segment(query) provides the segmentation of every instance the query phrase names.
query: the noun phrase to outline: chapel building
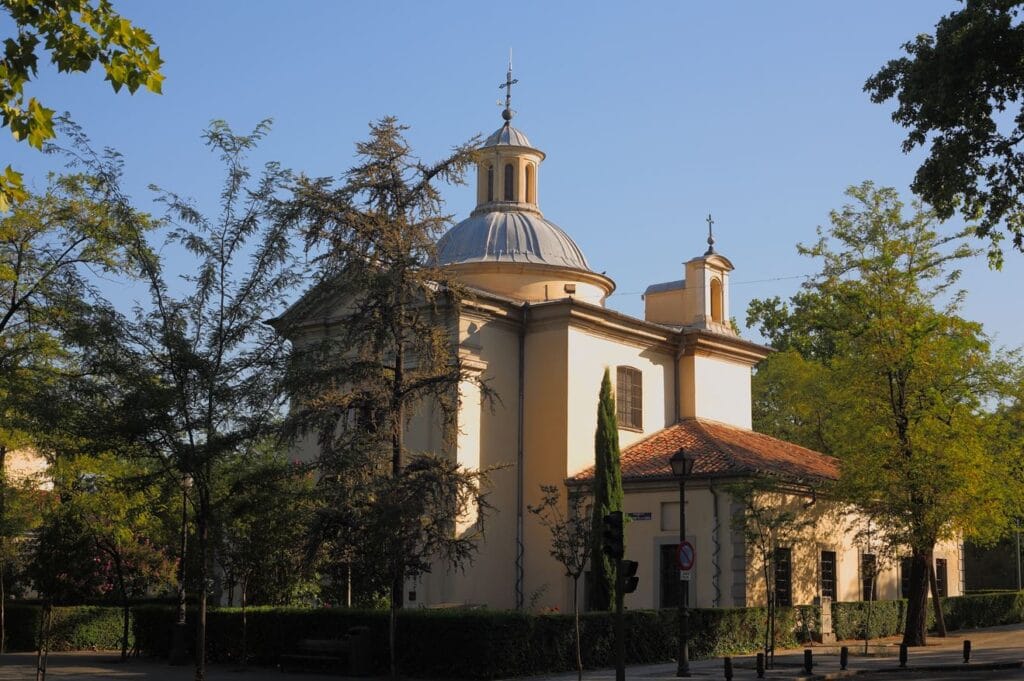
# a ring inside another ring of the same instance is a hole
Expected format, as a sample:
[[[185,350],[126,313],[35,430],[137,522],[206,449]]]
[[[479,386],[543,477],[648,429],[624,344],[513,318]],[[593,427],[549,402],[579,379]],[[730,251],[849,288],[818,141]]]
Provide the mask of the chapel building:
[[[903,565],[880,565],[877,586],[865,577],[878,559],[872,547],[858,539],[856,518],[840,517],[812,492],[816,484],[838,477],[838,463],[831,457],[752,431],[751,369],[772,351],[738,336],[730,323],[729,282],[734,265],[716,250],[709,232],[707,250],[683,262],[678,279],[647,287],[643,319],[609,309],[604,303],[616,286],[610,277],[593,269],[572,237],[543,214],[539,200],[544,153],[511,123],[513,111],[506,105],[503,124],[475,152],[476,208],[441,238],[436,249],[441,266],[470,292],[460,307],[455,341],[462,364],[485,379],[499,399],[485,403],[475,383],[461,384],[457,437],[447,453],[469,468],[504,466],[492,474],[491,511],[477,557],[461,572],[439,567],[407,585],[405,607],[472,606],[571,610],[572,582],[549,553],[550,535],[527,510],[541,501],[541,485],[583,490],[592,478],[598,393],[604,370],[609,369],[615,389],[625,495],[627,559],[639,561],[639,588],[625,599],[628,608],[676,607],[681,583],[687,585],[691,607],[727,607],[765,604],[765,579],[733,517],[742,511],[728,490],[733,483],[764,475],[787,482],[782,492],[818,518],[801,538],[775,555],[775,594],[780,604],[803,604],[822,596],[835,600],[890,599],[901,596]],[[696,561],[683,583],[675,560],[679,534],[679,488],[668,461],[681,447],[696,454],[696,465],[687,485],[687,539],[696,547]],[[948,596],[963,593],[960,544],[948,543],[936,548],[938,579]],[[406,442],[412,449],[447,451],[427,408],[411,422]],[[468,517],[457,529],[462,531],[477,520]]]

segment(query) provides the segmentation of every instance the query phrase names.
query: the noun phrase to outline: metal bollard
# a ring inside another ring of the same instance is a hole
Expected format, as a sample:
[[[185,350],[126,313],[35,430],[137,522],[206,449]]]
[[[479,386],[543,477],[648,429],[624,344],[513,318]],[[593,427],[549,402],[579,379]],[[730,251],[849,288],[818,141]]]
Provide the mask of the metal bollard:
[[[804,649],[804,670],[808,675],[812,674],[813,670],[813,653],[811,649]]]
[[[908,659],[908,649],[907,645],[901,643],[899,649],[899,668],[906,668]]]
[[[765,657],[764,653],[760,652],[756,656],[756,670],[757,678],[764,678],[765,672]]]
[[[733,666],[731,657],[724,657],[724,677],[726,681],[732,681],[733,677]]]
[[[840,650],[840,670],[846,670],[848,665],[849,657],[849,648],[846,646],[842,646]]]
[[[963,640],[963,660],[964,664],[968,664],[970,660],[971,646],[971,640]]]

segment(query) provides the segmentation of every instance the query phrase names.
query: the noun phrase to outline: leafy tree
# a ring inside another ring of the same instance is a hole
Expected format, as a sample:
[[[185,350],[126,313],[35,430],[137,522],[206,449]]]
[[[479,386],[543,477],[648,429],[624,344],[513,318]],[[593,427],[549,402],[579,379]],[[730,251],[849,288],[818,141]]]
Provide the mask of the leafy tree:
[[[114,317],[112,333],[96,358],[99,367],[116,367],[107,374],[116,377],[123,423],[152,464],[163,468],[169,485],[189,476],[193,482],[191,497],[195,510],[195,547],[199,568],[196,656],[196,681],[205,679],[206,612],[213,556],[212,526],[216,517],[219,462],[247,451],[276,431],[284,404],[280,383],[287,359],[286,342],[264,323],[301,279],[288,231],[272,218],[281,192],[291,175],[275,163],[267,163],[255,177],[246,164],[246,155],[268,131],[269,122],[261,122],[250,135],[236,135],[225,122],[213,121],[203,136],[207,146],[220,155],[226,170],[219,215],[211,220],[178,194],[157,190],[173,226],[167,240],[194,258],[195,270],[182,276],[191,292],[177,297],[160,260],[146,241],[139,239],[133,245],[149,294],[149,305],[137,307],[132,318]],[[109,159],[95,156],[80,139],[74,153],[95,177],[102,178],[110,206],[121,216],[131,215],[130,202],[119,187]]]
[[[294,605],[301,591],[309,588],[310,567],[304,550],[313,514],[313,480],[305,467],[290,464],[275,452],[258,451],[224,461],[226,490],[218,510],[219,519],[216,558],[225,576],[231,605],[234,589],[238,589],[242,611],[241,663],[247,663],[247,608],[250,603],[272,605]]]
[[[602,532],[604,516],[614,511],[622,511],[623,495],[615,400],[612,390],[609,371],[606,367],[601,383],[597,413],[597,423],[595,435],[595,468],[592,516],[591,571],[589,602],[590,608],[596,610],[609,610],[615,601],[616,561],[604,554]]]
[[[160,516],[164,503],[163,495],[152,476],[128,459],[107,454],[98,456],[83,455],[69,460],[57,460],[50,473],[60,488],[73,491],[65,494],[65,513],[75,515],[76,523],[93,542],[96,569],[101,581],[100,591],[115,596],[122,608],[122,630],[121,659],[127,659],[131,604],[133,599],[148,595],[172,584],[174,569]]]
[[[38,485],[38,481],[29,476],[19,478],[8,473],[9,453],[5,445],[0,445],[0,653],[5,652],[6,638],[6,615],[5,604],[16,576],[22,566],[24,554],[24,539],[40,522],[41,492]]]
[[[96,63],[102,64],[108,81],[116,93],[123,87],[133,94],[140,86],[160,94],[163,78],[159,50],[148,33],[114,11],[109,0],[46,0],[41,2],[29,0],[0,0],[0,5],[14,25],[15,34],[5,40],[3,56],[0,60],[0,119],[17,140],[27,140],[30,145],[41,149],[45,141],[54,137],[53,110],[44,106],[34,97],[26,98],[25,87],[36,74],[40,49],[48,54],[57,71],[63,73],[86,72]],[[27,198],[20,174],[8,166],[0,175],[0,212],[6,212],[14,202]]]
[[[898,104],[892,119],[909,131],[903,145],[904,152],[929,144],[929,153],[914,176],[913,191],[933,207],[939,219],[949,219],[959,207],[966,219],[979,219],[975,232],[991,240],[990,259],[996,266],[1001,262],[1001,221],[1017,250],[1024,250],[1024,177],[1020,169],[1024,159],[1024,99],[1024,71],[1019,67],[1024,55],[1024,26],[1020,21],[1021,0],[965,0],[963,7],[938,20],[934,35],[922,34],[902,46],[907,55],[890,61],[865,82],[865,89],[876,104],[895,98]]]
[[[415,159],[403,135],[405,128],[390,116],[370,125],[370,139],[357,145],[358,164],[347,172],[340,187],[330,178],[298,180],[288,219],[304,229],[309,247],[319,254],[320,283],[276,323],[282,332],[303,340],[294,357],[291,422],[295,431],[317,439],[323,476],[320,485],[325,501],[318,525],[347,563],[355,555],[366,564],[376,564],[390,585],[389,643],[392,675],[397,676],[395,613],[402,604],[403,581],[429,570],[433,560],[461,566],[472,557],[488,506],[483,495],[485,473],[463,469],[442,452],[410,451],[404,435],[411,416],[429,404],[447,448],[453,443],[461,382],[477,382],[486,399],[488,387],[464,367],[454,348],[453,329],[461,297],[460,288],[437,266],[435,240],[451,221],[443,212],[437,182],[461,183],[475,140],[456,148],[450,156],[430,165]],[[323,334],[322,314],[331,314],[330,334]]]
[[[803,359],[816,362],[813,381],[823,386],[828,400],[818,400],[823,388],[806,391],[806,377],[798,374],[787,390],[755,391],[764,398],[786,397],[793,405],[777,403],[761,410],[775,413],[768,424],[786,421],[820,423],[824,441],[841,461],[841,479],[836,492],[873,521],[881,539],[912,554],[912,565],[905,642],[911,646],[924,644],[929,567],[937,541],[963,536],[981,541],[992,540],[1003,532],[1022,493],[1015,455],[1007,451],[987,412],[1018,389],[1020,370],[1015,354],[994,353],[980,326],[957,315],[963,295],[954,290],[959,272],[951,267],[974,253],[957,237],[939,237],[934,228],[936,215],[918,205],[908,219],[895,191],[865,183],[847,191],[854,202],[831,214],[831,227],[816,244],[799,250],[822,261],[822,271],[785,310],[769,305],[780,320],[778,338],[807,335],[835,348],[829,356],[819,358],[804,352]],[[835,308],[830,327],[807,323],[826,305]],[[754,324],[764,317],[763,306],[748,320]],[[768,361],[792,361],[782,352]],[[778,373],[765,372],[783,385]]]
[[[537,516],[542,525],[548,529],[551,535],[550,554],[564,567],[566,574],[573,582],[573,608],[575,627],[575,644],[578,679],[582,680],[583,669],[581,649],[580,621],[578,600],[579,580],[584,573],[590,554],[592,538],[592,527],[584,506],[587,497],[577,488],[571,489],[568,495],[567,508],[563,512],[559,488],[555,486],[541,485],[542,496],[541,503],[536,506],[529,505],[527,510]]]

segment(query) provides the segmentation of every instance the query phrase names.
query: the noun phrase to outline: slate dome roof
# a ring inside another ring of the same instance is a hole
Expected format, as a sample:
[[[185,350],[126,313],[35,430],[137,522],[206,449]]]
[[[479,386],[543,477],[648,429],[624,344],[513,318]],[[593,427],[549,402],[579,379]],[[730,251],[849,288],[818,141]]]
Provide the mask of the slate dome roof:
[[[530,141],[523,132],[507,123],[490,135],[483,143],[481,148],[503,145],[528,147],[532,148]]]
[[[475,214],[459,223],[446,233],[438,242],[438,260],[441,265],[475,262],[502,262],[544,264],[590,271],[586,258],[575,242],[558,226],[533,212],[510,211],[489,211]]]

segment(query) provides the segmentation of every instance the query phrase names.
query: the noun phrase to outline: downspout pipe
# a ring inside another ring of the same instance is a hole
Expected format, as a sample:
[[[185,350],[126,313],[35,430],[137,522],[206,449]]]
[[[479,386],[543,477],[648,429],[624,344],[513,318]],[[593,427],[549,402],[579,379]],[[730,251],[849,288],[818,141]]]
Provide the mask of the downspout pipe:
[[[720,584],[721,572],[720,558],[721,550],[721,525],[719,511],[719,496],[714,484],[710,484],[709,489],[712,496],[713,506],[713,523],[711,540],[713,545],[712,558],[713,571],[712,582],[714,592],[713,607],[720,607],[721,597],[721,588]]]
[[[523,610],[525,601],[524,570],[525,539],[524,534],[524,415],[525,393],[525,350],[526,334],[530,303],[523,302],[518,342],[518,380],[517,425],[516,482],[516,539],[515,562],[515,606],[517,610]]]

